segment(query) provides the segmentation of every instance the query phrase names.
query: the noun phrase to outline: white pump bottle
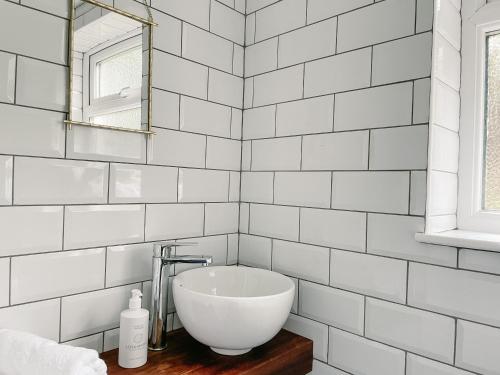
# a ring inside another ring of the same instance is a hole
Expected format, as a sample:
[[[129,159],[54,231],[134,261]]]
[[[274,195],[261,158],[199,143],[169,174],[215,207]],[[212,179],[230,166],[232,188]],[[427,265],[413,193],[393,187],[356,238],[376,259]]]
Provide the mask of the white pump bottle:
[[[141,291],[134,288],[131,292],[132,295],[129,301],[129,309],[123,311],[120,316],[119,356],[118,361],[119,365],[124,368],[136,368],[144,365],[147,361],[147,354],[148,326],[149,314],[147,310],[141,308],[141,299],[142,295]]]

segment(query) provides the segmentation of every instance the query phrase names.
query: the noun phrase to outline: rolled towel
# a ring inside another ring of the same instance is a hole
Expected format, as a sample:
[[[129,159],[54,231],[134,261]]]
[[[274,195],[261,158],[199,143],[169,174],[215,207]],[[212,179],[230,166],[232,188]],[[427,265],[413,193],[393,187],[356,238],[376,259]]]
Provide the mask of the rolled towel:
[[[105,364],[99,357],[98,353],[94,350],[65,345],[27,333],[4,329],[0,329],[0,375],[107,375],[107,368]]]

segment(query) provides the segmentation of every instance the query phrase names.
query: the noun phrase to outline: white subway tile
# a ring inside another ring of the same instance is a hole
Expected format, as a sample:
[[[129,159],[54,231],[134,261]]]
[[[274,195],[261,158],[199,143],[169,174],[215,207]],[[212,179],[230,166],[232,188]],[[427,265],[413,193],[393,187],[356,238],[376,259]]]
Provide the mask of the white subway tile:
[[[280,104],[277,106],[276,123],[276,136],[296,135],[329,132],[333,130],[333,122],[334,100],[333,96],[322,97]]]
[[[423,375],[421,374],[430,375],[473,375],[472,373],[455,368],[426,358],[420,357],[410,353],[407,353],[407,365],[406,367],[407,375]]]
[[[357,8],[373,3],[373,0],[309,0],[308,3],[307,16],[307,20],[308,24],[314,22],[356,9]]]
[[[192,167],[196,167],[201,168],[205,167],[206,137],[201,135],[163,129],[155,129],[156,133],[150,142],[148,162],[154,164],[160,164],[173,166]]]
[[[448,214],[455,215],[457,207],[457,190],[458,178],[456,174],[432,170],[430,173],[430,183],[428,189],[428,208],[429,210],[428,215],[446,215]]]
[[[458,92],[460,90],[461,72],[461,59],[460,52],[455,49],[445,38],[438,33],[435,33],[433,40],[433,46],[435,57],[433,60],[433,70],[434,76]]]
[[[152,264],[153,248],[152,244],[141,244],[127,245],[107,247],[106,270],[106,287],[112,287],[137,282],[151,279],[152,271]]]
[[[305,136],[303,139],[302,156],[302,170],[364,170],[368,168],[369,131],[358,131],[356,132],[347,132],[326,134]]]
[[[162,0],[151,0],[151,6],[165,13],[170,14],[173,16],[194,24],[208,30],[209,29],[210,9],[210,0],[170,0],[166,2]]]
[[[246,0],[235,0],[235,7],[233,8],[239,12],[245,14],[246,10]]]
[[[63,344],[67,345],[95,350],[99,353],[102,353],[103,349],[103,333],[99,333],[94,335],[88,336],[73,340],[65,342]]]
[[[99,289],[104,287],[105,264],[105,248],[70,251],[16,257],[12,259],[11,272],[12,287],[11,292],[11,303],[16,304],[45,299]]]
[[[250,232],[253,234],[288,240],[298,241],[299,231],[299,208],[295,207],[290,207],[256,204],[252,204],[250,208]]]
[[[350,375],[345,372],[337,369],[317,360],[313,360],[312,372],[309,374],[314,375]]]
[[[174,18],[169,15],[151,8],[153,19],[157,24],[153,29],[154,48],[177,55],[181,55],[181,46],[182,22],[179,20]]]
[[[406,294],[407,262],[399,260],[369,255],[336,250],[332,250],[331,259],[331,285],[337,287],[368,295],[382,298],[398,302],[405,302]]]
[[[17,157],[14,162],[15,166],[14,187],[14,204],[69,204],[92,203],[106,203],[108,191],[108,164],[102,163],[54,159],[27,158]]]
[[[315,209],[306,209],[301,209],[300,241],[323,246],[332,247],[357,251],[365,251],[366,222],[366,214],[355,212]]]
[[[330,328],[329,353],[329,364],[355,374],[364,375],[403,375],[405,372],[405,353],[400,350],[333,328]]]
[[[244,101],[243,105],[244,109],[247,109],[253,107],[254,98],[254,78],[252,77],[250,78],[244,79]]]
[[[245,43],[247,47],[255,42],[255,35],[256,17],[256,13],[251,13],[253,14],[248,14],[245,18]]]
[[[217,266],[226,265],[227,255],[227,238],[226,234],[221,236],[213,236],[196,238],[192,239],[196,244],[194,245],[183,246],[176,249],[176,255],[193,255],[195,256],[208,255],[212,256],[212,265]],[[201,267],[199,264],[179,264],[175,266],[176,275],[186,270]],[[172,311],[174,307],[172,300]]]
[[[313,357],[322,361],[327,361],[328,349],[328,326],[296,315],[291,314],[285,324],[284,329],[285,329],[297,334],[308,338],[314,342],[313,349]]]
[[[459,249],[459,255],[458,264],[459,268],[478,271],[491,273],[500,274],[500,254],[492,252],[470,250],[466,249]]]
[[[44,301],[9,307],[0,309],[0,328],[6,328],[23,331],[43,337],[55,341],[59,341],[59,329],[60,303],[60,299],[53,299]]]
[[[252,146],[251,141],[243,141],[242,144],[242,158],[241,169],[242,171],[246,171],[250,170],[251,166],[251,162],[252,154],[251,156],[252,150]]]
[[[246,47],[245,52],[245,77],[248,77],[277,69],[277,65],[278,37],[269,39],[250,46]]]
[[[274,174],[271,172],[243,172],[241,178],[241,200],[245,202],[266,203],[273,203],[273,194]]]
[[[0,104],[0,119],[2,122],[0,129],[0,149],[2,153],[13,154],[41,156],[64,157],[65,143],[65,132],[63,122],[65,115],[61,113],[22,107],[4,104]],[[22,139],[22,142],[13,142],[20,139]],[[31,135],[28,137],[24,136],[27,134]]]
[[[343,93],[336,96],[334,128],[336,131],[405,125],[410,125],[412,121],[412,113],[413,87],[411,83],[403,83],[401,84],[371,88],[365,90]]]
[[[230,170],[236,171],[240,170],[241,162],[241,141],[236,140],[208,137],[207,140],[207,144],[206,167],[208,168]]]
[[[408,293],[408,304],[430,310],[479,322],[495,325],[500,325],[500,300],[491,297],[500,294],[500,277],[476,272],[464,271],[426,265],[410,263]]]
[[[191,237],[195,237],[203,235],[203,216],[204,208],[202,204],[167,204],[165,205],[148,205],[146,212],[146,220],[145,231],[146,241],[151,241]]]
[[[231,138],[234,139],[240,140],[242,139],[243,123],[243,110],[239,109],[232,108],[231,127]]]
[[[308,97],[362,88],[370,86],[371,68],[371,47],[310,62],[305,64],[304,91],[304,96]]]
[[[371,132],[370,145],[370,169],[375,170],[427,169],[428,135],[429,130],[427,125],[420,125],[418,126],[411,126],[374,130]]]
[[[54,64],[19,56],[17,63],[16,103],[29,106],[60,111],[66,111],[66,96],[67,76],[68,72],[66,67]]]
[[[12,204],[12,186],[13,178],[13,156],[0,156],[0,205],[8,205]]]
[[[247,0],[246,9],[246,13],[249,14],[255,12],[255,11],[260,9],[273,3],[277,1],[275,0]]]
[[[416,32],[418,33],[431,30],[433,26],[434,16],[434,0],[417,0],[417,4],[416,13],[417,11],[416,20]]]
[[[77,159],[93,160],[112,161],[142,163],[146,163],[146,137],[141,137],[136,134],[128,132],[117,132],[113,130],[74,126],[68,133],[67,150],[67,157]]]
[[[301,154],[301,137],[292,137],[290,138],[281,138],[261,140],[252,141],[252,170],[300,170]]]
[[[236,265],[238,262],[239,240],[239,236],[238,232],[233,234],[229,234],[228,237],[228,245],[227,264],[230,265]]]
[[[0,5],[0,35],[9,35],[9,38],[2,38],[2,49],[8,51],[41,59],[47,60],[61,64],[65,64],[67,55],[67,34],[68,22],[64,19],[9,2],[2,2]],[[15,32],[20,24],[25,25],[24,32]],[[39,41],[50,41],[50,43],[42,43]]]
[[[69,14],[69,4],[65,2],[54,2],[50,0],[21,0],[20,3],[29,7],[40,9],[40,10],[57,15],[61,17],[68,18]],[[19,2],[18,0],[15,2]]]
[[[337,18],[332,18],[295,31],[284,34],[279,37],[278,64],[279,68],[335,54],[336,42]]]
[[[300,286],[299,311],[302,316],[308,317],[317,321],[359,334],[363,334],[364,320],[364,297],[360,295],[300,280]]]
[[[182,32],[182,57],[231,73],[232,71],[233,49],[233,43],[225,39],[219,37],[204,30],[184,22]]]
[[[275,203],[279,204],[288,205],[315,207],[329,208],[330,204],[331,186],[331,173],[327,172],[277,172],[275,176]]]
[[[444,316],[396,304],[368,298],[366,302],[366,324],[365,333],[366,337],[389,344],[389,345],[415,352],[447,363],[453,364],[455,332],[455,320]]]
[[[14,102],[16,71],[16,55],[2,52],[0,52],[0,101],[5,102],[12,103]]]
[[[179,130],[179,95],[156,89],[152,89],[152,126]]]
[[[411,0],[388,0],[339,16],[337,50],[341,52],[379,43],[413,34],[415,25],[415,1]]]
[[[208,67],[162,52],[154,50],[153,79],[153,87],[205,99],[207,98],[208,72]]]
[[[110,180],[109,197],[110,203],[156,203],[177,202],[177,168],[126,164],[111,164],[110,173]]]
[[[433,85],[433,92],[431,96],[431,108],[432,112],[431,116],[433,123],[457,132],[459,131],[460,117],[460,96],[459,92],[448,86],[438,79],[434,79],[432,83]]]
[[[28,206],[26,207],[6,207],[0,208],[0,237],[2,240],[0,243],[0,256],[15,255],[62,250],[63,222],[63,208],[54,206]]]
[[[245,110],[243,113],[243,139],[247,140],[250,139],[273,137],[275,134],[276,106],[274,105]]]
[[[252,236],[244,234],[240,234],[239,239],[239,253],[238,260],[239,264],[269,269],[271,268],[271,239],[260,237]]]
[[[106,289],[62,298],[61,311],[61,340],[64,341],[118,327],[119,326],[120,312],[127,309],[131,289],[140,289],[140,284],[134,284],[121,287]]]
[[[211,5],[210,22],[210,32],[220,35],[240,45],[244,45],[245,31],[245,16],[238,12],[220,4],[216,1],[212,1]]]
[[[461,48],[462,21],[461,17],[460,10],[456,8],[452,1],[448,0],[444,0],[439,2],[438,6],[436,8],[436,30],[453,45],[456,50],[460,50]],[[419,8],[426,7],[425,13],[427,13],[427,18],[432,18],[432,4],[422,4]],[[429,1],[425,1],[425,3],[432,3]],[[422,3],[422,0],[418,1]]]
[[[241,173],[239,172],[230,172],[230,176],[229,195],[229,201],[232,202],[239,202],[240,200],[240,187]]]
[[[408,212],[409,190],[409,174],[406,172],[333,172],[332,181],[332,208],[339,209],[392,213],[399,213],[403,214]]]
[[[383,84],[430,76],[431,72],[432,44],[432,33],[426,33],[379,45],[373,47],[373,69],[372,84]]]
[[[9,306],[10,284],[10,258],[0,258],[0,307]]]
[[[188,169],[179,169],[178,188],[178,194],[179,202],[223,202],[228,200],[229,186],[229,172],[223,171]]]
[[[238,108],[243,108],[243,79],[233,75],[210,69],[209,78],[208,99],[215,102]]]
[[[500,359],[497,350],[500,344],[500,329],[469,322],[459,320],[457,324],[457,342],[456,365],[481,374],[496,375],[500,374]]]
[[[454,267],[456,266],[457,252],[455,248],[425,244],[415,241],[415,233],[424,232],[424,218],[407,216],[393,215],[368,214],[368,228],[367,251],[371,253],[421,262],[425,262]]]
[[[244,75],[245,57],[245,48],[236,44],[233,44],[234,51],[233,52],[233,60],[232,71],[233,75],[237,75],[239,77],[243,77]]]
[[[261,10],[256,15],[256,32],[255,39],[258,41],[280,34],[305,25],[306,23],[306,0],[283,0]],[[282,17],[285,13],[286,17]]]
[[[433,169],[446,172],[454,173],[458,173],[459,157],[459,134],[442,127],[434,125],[430,127],[430,133],[429,138],[433,140],[429,145],[429,156],[431,163]]]
[[[300,65],[278,70],[272,72],[257,76],[254,78],[253,101],[253,106],[260,106],[275,103],[299,99],[303,97],[303,85],[304,67],[301,65]]]
[[[101,246],[106,245],[116,245],[126,243],[143,241],[144,237],[144,205],[95,205],[93,206],[67,206],[65,209],[65,218],[64,249],[70,249]],[[91,237],[88,233],[92,233]]]
[[[426,203],[427,181],[427,173],[423,171],[412,171],[411,174],[410,199],[410,214],[415,215],[425,215]]]
[[[414,88],[413,119],[413,123],[418,124],[427,123],[429,122],[430,106],[430,102],[431,80],[428,78],[414,81]]]
[[[273,270],[288,275],[325,284],[329,283],[329,249],[315,246],[277,240],[273,240],[272,265]]]
[[[213,203],[211,204],[206,204],[205,211],[205,234],[209,235],[230,233],[234,233],[238,232],[238,220],[239,210],[238,203]]]
[[[231,109],[225,106],[188,97],[182,96],[181,98],[180,111],[180,130],[224,137],[230,137],[231,115]]]

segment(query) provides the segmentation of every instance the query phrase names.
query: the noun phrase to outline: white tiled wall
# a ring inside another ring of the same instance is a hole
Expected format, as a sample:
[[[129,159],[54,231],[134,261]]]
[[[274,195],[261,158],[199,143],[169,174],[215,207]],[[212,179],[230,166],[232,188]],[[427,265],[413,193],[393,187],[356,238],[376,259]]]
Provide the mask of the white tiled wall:
[[[426,181],[428,168],[432,169],[433,185],[441,194],[427,205],[427,214],[454,214],[457,195],[447,193],[456,181],[456,159],[459,104],[457,67],[460,47],[460,1],[440,0],[333,0],[283,1],[248,0],[242,156],[241,206],[239,263],[247,265],[270,268],[298,280],[297,306],[285,327],[314,340],[314,375],[500,375],[497,351],[500,336],[499,307],[500,257],[497,253],[422,244],[414,241],[415,232],[422,232],[426,224]],[[447,59],[441,66],[437,58],[432,76],[433,42],[435,55]],[[435,5],[439,12],[433,30]]]
[[[156,135],[149,138],[143,135],[74,127],[68,132],[62,122],[68,109],[66,103],[68,8],[66,0],[46,1],[25,0],[13,2],[0,0],[0,129],[0,326],[30,331],[52,339],[95,348],[100,351],[116,347],[119,312],[126,307],[130,289],[143,288],[147,307],[150,290],[152,241],[189,238],[200,243],[199,247],[189,248],[188,252],[213,254],[216,264],[236,263],[238,250],[239,194],[242,122],[244,5],[241,1],[187,0],[153,1],[153,15],[159,24],[154,37],[153,124]],[[22,31],[14,32],[21,23],[25,25]],[[169,327],[174,319],[171,313]]]

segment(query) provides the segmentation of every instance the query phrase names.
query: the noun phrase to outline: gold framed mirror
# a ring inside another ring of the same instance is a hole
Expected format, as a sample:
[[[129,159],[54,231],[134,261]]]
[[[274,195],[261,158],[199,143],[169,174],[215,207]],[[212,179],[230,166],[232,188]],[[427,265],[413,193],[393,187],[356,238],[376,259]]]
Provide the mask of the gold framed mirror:
[[[98,0],[71,0],[71,12],[69,46],[69,59],[70,63],[68,91],[69,105],[69,116],[65,122],[69,129],[75,125],[147,134],[154,134],[151,127],[152,121],[152,97],[153,29],[155,25],[149,7],[144,0],[144,5],[137,2],[129,2],[129,6],[124,9],[119,9]]]

